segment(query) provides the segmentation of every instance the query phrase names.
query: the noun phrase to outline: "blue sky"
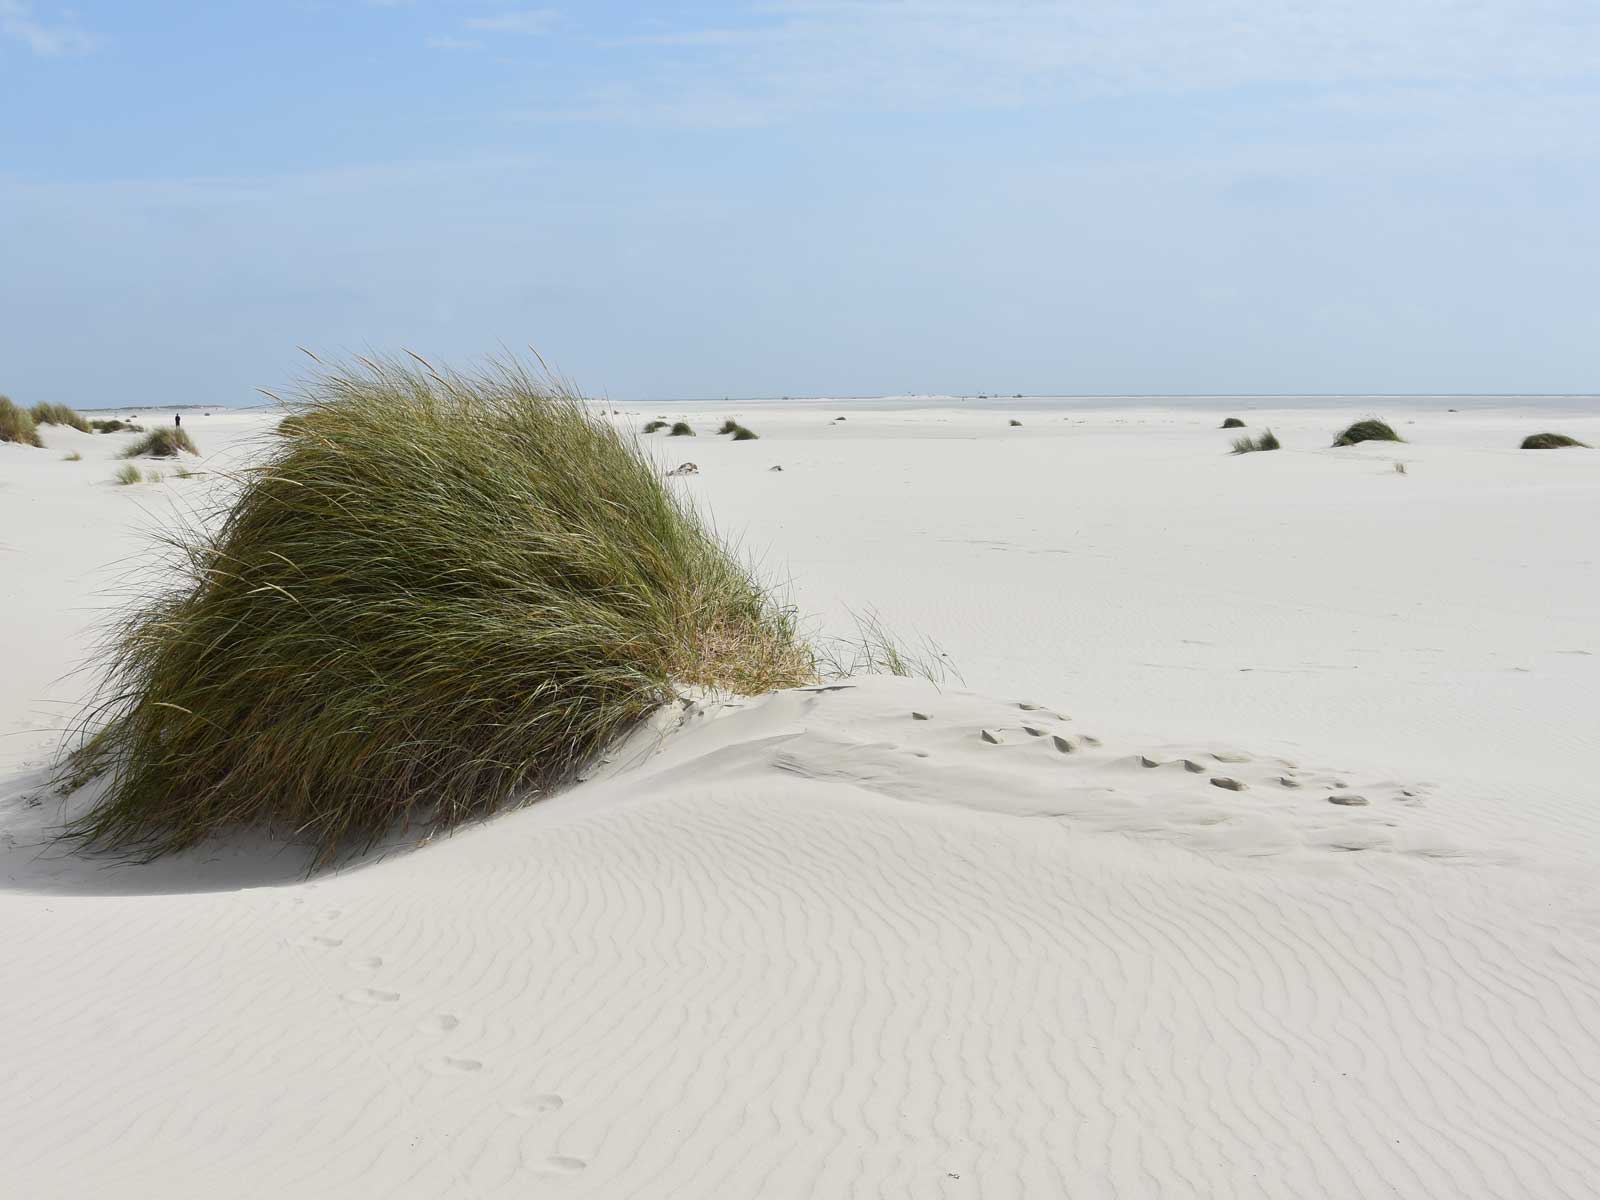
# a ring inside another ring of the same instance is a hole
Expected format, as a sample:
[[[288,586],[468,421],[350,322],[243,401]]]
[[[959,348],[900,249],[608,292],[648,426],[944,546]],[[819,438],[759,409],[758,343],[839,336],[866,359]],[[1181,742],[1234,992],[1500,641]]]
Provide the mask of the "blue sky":
[[[793,0],[771,3],[517,5],[489,0],[237,0],[227,3],[0,0],[0,392],[78,404],[241,403],[302,373],[297,345],[328,353],[407,347],[451,362],[534,344],[589,391],[624,398],[943,391],[1064,392],[1600,392],[1600,5],[1590,0]]]

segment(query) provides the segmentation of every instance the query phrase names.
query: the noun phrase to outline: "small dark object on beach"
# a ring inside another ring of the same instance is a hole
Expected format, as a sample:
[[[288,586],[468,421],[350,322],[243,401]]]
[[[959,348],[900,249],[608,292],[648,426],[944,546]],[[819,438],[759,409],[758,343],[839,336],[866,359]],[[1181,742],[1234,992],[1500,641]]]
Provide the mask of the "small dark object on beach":
[[[1235,417],[1229,417],[1224,420],[1221,426],[1222,429],[1237,428],[1244,428],[1246,423],[1240,419]]]
[[[668,427],[668,422],[660,420],[652,420],[643,426],[642,432],[646,434],[653,433],[661,429]]]
[[[1020,427],[1023,423],[1017,419],[1011,419],[1008,424],[1012,427]]]
[[[684,436],[696,436],[691,426],[687,422],[679,421],[672,424],[668,435],[673,437]]]

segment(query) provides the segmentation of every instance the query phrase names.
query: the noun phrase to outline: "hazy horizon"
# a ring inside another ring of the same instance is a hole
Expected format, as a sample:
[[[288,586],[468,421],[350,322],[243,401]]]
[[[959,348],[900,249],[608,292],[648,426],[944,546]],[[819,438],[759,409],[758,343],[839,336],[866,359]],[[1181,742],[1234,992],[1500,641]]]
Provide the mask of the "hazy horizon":
[[[279,8],[0,0],[0,65],[10,102],[0,117],[0,390],[24,402],[241,404],[304,375],[300,345],[325,354],[410,349],[453,364],[532,344],[588,392],[623,397],[1067,393],[1078,395],[1585,395],[1600,388],[1600,233],[1591,208],[1600,180],[1600,8],[1570,0],[1417,0],[1404,6],[1340,0],[1310,8],[1257,1],[1050,4],[1003,0],[543,5],[483,0],[337,0]]]

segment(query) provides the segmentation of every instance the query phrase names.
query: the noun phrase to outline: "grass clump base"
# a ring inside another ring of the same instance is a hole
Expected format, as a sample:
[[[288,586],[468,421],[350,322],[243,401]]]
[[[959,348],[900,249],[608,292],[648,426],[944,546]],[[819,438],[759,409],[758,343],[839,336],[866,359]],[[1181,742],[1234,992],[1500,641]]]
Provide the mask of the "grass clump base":
[[[1588,444],[1563,434],[1547,432],[1528,436],[1520,445],[1520,449],[1550,449],[1576,447],[1589,448]]]
[[[1235,417],[1228,417],[1222,423],[1221,428],[1225,429],[1236,428],[1244,428],[1246,424],[1243,420]]]
[[[1281,444],[1271,430],[1267,429],[1262,434],[1255,438],[1247,436],[1236,438],[1232,444],[1232,453],[1237,454],[1264,451],[1273,451],[1281,448]]]
[[[112,636],[102,692],[81,720],[79,743],[61,764],[65,783],[106,777],[99,803],[68,831],[85,843],[150,858],[241,827],[264,827],[315,847],[319,863],[402,826],[447,827],[564,782],[621,732],[688,685],[750,694],[814,681],[818,659],[797,635],[793,617],[658,478],[629,433],[592,414],[572,390],[507,363],[466,375],[410,363],[364,362],[314,378],[264,464],[242,476],[211,520],[172,537],[180,582],[147,600]]]
[[[1337,448],[1369,441],[1381,441],[1400,442],[1404,440],[1384,421],[1374,418],[1370,418],[1354,423],[1338,436],[1333,444]]]
[[[47,402],[41,402],[32,406],[30,414],[37,425],[65,425],[86,433],[91,431],[90,423],[67,405]]]
[[[198,455],[198,449],[185,430],[175,427],[163,427],[153,431],[123,451],[122,457],[129,458],[145,456],[154,457],[175,457],[181,452]]]
[[[30,412],[18,406],[7,397],[0,394],[0,442],[13,442],[36,447],[42,447],[42,442],[37,431],[36,423]]]

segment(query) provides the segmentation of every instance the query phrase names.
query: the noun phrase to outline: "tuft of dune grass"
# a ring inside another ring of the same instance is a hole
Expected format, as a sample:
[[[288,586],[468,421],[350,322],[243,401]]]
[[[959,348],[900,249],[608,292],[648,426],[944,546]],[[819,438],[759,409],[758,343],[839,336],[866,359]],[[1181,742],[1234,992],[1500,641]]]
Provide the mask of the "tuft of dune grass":
[[[42,447],[43,443],[38,433],[36,423],[29,411],[21,408],[4,395],[0,395],[0,442],[13,442],[35,447]]]
[[[672,424],[669,430],[669,436],[696,436],[694,431],[688,423],[683,421],[679,421]]]
[[[140,483],[143,477],[139,468],[130,463],[122,466],[114,477],[114,481],[121,485],[130,485]]]
[[[63,461],[76,462],[81,461],[82,457],[81,453],[77,452],[72,452],[63,456]]]
[[[750,694],[815,681],[820,659],[798,636],[794,616],[658,477],[630,434],[591,413],[571,388],[506,362],[469,375],[408,362],[367,361],[324,371],[306,384],[296,424],[281,423],[268,460],[234,481],[234,499],[170,541],[179,582],[147,598],[109,638],[104,681],[59,772],[68,786],[103,775],[101,799],[68,832],[83,843],[151,858],[240,827],[263,827],[313,846],[319,863],[404,825],[445,828],[568,781],[608,743],[687,684]]]
[[[1405,441],[1386,423],[1376,418],[1369,418],[1352,424],[1336,438],[1332,446],[1339,447],[1349,446],[1368,441],[1382,441],[1401,442]]]
[[[718,436],[733,433],[741,427],[734,419],[730,418],[724,421],[717,431]]]
[[[47,402],[33,404],[30,414],[37,425],[65,425],[86,433],[91,431],[91,426],[87,420],[67,405]]]
[[[1221,428],[1225,429],[1236,428],[1244,428],[1246,423],[1240,419],[1235,417],[1228,417],[1222,423]]]
[[[1231,453],[1238,454],[1253,452],[1277,450],[1281,448],[1281,444],[1271,430],[1267,429],[1262,434],[1255,438],[1245,436],[1234,439]]]
[[[129,458],[145,456],[154,457],[175,457],[180,451],[198,455],[198,450],[186,431],[177,427],[162,427],[153,431],[122,452],[122,457]]]
[[[642,432],[646,434],[651,434],[668,427],[668,422],[661,420],[653,420],[646,423],[642,428]]]
[[[130,432],[143,432],[142,427],[135,424],[124,422],[118,419],[96,419],[88,422],[95,433]]]
[[[1589,448],[1588,444],[1563,434],[1547,432],[1528,436],[1520,445],[1520,449],[1550,449],[1576,447]]]

